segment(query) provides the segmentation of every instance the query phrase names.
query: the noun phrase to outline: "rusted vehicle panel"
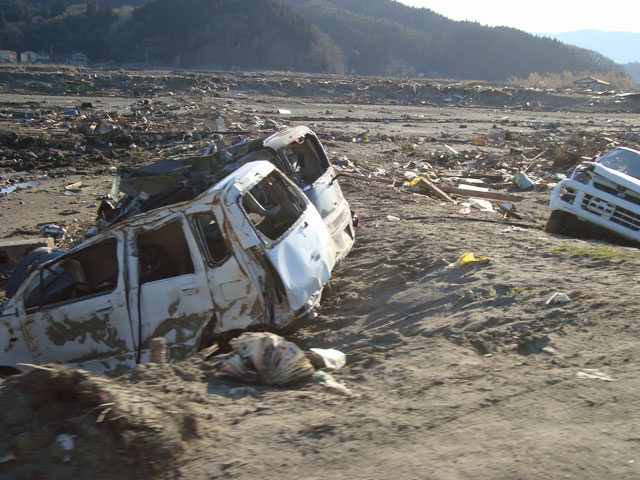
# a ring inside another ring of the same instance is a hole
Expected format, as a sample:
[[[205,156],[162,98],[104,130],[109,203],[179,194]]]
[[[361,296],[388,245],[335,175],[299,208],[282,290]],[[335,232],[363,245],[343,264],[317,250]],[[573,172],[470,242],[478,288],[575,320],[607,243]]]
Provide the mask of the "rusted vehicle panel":
[[[316,208],[328,228],[338,262],[347,255],[354,243],[353,215],[337,181],[334,170],[319,139],[313,131],[303,125],[284,129],[271,135],[256,139],[249,139],[223,148],[209,155],[160,162],[129,171],[120,172],[115,179],[111,194],[113,198],[119,200],[114,210],[103,204],[100,213],[104,219],[113,224],[123,220],[134,214],[193,198],[225,176],[248,162],[263,160],[271,162],[300,188]]]
[[[22,283],[0,314],[0,331],[4,340],[0,354],[0,367],[19,367],[21,363],[63,362],[101,373],[114,374],[139,362],[148,361],[150,340],[159,336],[167,339],[169,361],[177,361],[207,344],[218,334],[255,325],[279,329],[314,309],[337,261],[328,227],[314,206],[296,185],[269,162],[251,162],[239,168],[193,200],[174,204],[126,219],[60,256],[35,268]]]

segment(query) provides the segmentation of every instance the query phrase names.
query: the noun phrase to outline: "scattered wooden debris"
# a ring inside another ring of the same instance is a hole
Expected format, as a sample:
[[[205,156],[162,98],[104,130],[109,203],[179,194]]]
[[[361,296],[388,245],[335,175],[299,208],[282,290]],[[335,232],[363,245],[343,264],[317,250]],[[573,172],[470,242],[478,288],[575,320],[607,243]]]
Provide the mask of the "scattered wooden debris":
[[[80,181],[67,185],[64,187],[65,191],[77,191],[82,187],[82,183],[83,182]]]
[[[510,194],[498,193],[500,192],[472,190],[465,188],[445,187],[441,187],[442,191],[447,193],[459,195],[467,197],[471,197],[486,198],[495,200],[506,201],[510,201],[517,202],[522,200],[522,197]]]
[[[420,182],[419,187],[422,187],[423,190],[426,190],[431,193],[435,196],[439,198],[448,202],[454,203],[454,200],[441,189],[425,177],[420,177]]]

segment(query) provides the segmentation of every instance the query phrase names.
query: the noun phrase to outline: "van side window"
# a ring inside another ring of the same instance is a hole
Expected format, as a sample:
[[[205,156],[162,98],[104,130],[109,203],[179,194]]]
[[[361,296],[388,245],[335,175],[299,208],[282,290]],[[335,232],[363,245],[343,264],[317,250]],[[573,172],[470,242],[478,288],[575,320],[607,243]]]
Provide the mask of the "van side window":
[[[41,273],[26,294],[24,306],[28,311],[54,304],[73,301],[100,294],[105,294],[114,290],[117,286],[118,272],[117,241],[114,237],[107,240],[62,257],[57,261],[42,268]]]
[[[294,224],[307,207],[303,198],[278,173],[274,171],[262,180],[248,192],[243,195],[241,202],[243,208],[258,231],[271,240],[276,240]]]
[[[192,216],[198,235],[202,239],[211,264],[218,264],[223,262],[229,255],[229,251],[219,226],[212,212],[205,212],[207,213],[196,214]]]
[[[188,245],[183,231],[182,224],[178,219],[156,229],[139,233],[136,240],[138,251],[140,278],[140,284],[179,276],[194,273],[194,267]]]

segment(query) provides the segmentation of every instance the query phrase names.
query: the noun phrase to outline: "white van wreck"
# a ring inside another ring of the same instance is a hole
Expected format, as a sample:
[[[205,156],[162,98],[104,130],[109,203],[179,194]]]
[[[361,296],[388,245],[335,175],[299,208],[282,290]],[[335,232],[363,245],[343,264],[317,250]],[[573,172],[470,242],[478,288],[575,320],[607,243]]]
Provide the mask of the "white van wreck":
[[[106,202],[101,205],[98,215],[112,225],[134,214],[193,198],[209,188],[225,176],[246,163],[259,160],[269,161],[299,187],[319,212],[329,231],[339,261],[348,253],[354,243],[354,231],[353,216],[338,184],[334,170],[320,141],[314,132],[306,126],[287,127],[265,137],[244,140],[221,148],[213,152],[209,148],[205,155],[164,161],[134,169],[119,172],[114,180],[111,197],[118,202],[115,206]]]
[[[561,181],[552,192],[549,207],[552,212],[545,229],[548,232],[569,235],[579,234],[593,228],[602,228],[624,239],[640,243],[640,152],[621,146],[592,162],[584,162],[577,167],[569,178]]]
[[[126,219],[59,256],[38,266],[26,276],[0,314],[0,367],[5,372],[20,368],[20,364],[69,363],[98,373],[117,374],[124,368],[148,361],[150,341],[157,336],[166,338],[168,361],[177,361],[209,344],[220,334],[249,327],[282,328],[298,318],[311,314],[336,262],[337,253],[326,224],[307,196],[270,162],[258,161],[245,164],[192,200],[161,207]]]

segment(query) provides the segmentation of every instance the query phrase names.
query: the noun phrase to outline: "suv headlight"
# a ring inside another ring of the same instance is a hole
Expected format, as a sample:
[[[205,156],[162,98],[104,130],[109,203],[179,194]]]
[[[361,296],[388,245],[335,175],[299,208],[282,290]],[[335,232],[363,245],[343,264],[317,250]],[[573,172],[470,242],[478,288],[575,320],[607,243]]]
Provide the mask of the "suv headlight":
[[[580,169],[575,172],[572,179],[586,185],[589,184],[590,181],[592,177],[591,176],[586,169]]]

